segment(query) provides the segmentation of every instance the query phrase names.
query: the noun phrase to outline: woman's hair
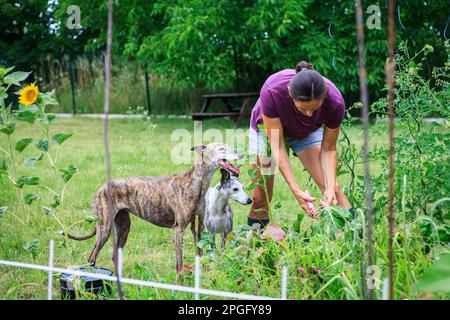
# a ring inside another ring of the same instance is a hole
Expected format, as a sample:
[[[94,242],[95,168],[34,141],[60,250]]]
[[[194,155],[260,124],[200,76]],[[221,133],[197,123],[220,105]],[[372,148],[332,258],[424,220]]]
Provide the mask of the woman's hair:
[[[327,93],[327,89],[323,78],[320,73],[313,69],[313,65],[305,61],[300,61],[295,68],[296,74],[291,80],[289,85],[291,94],[294,100],[305,101],[309,101],[319,99],[323,99]]]

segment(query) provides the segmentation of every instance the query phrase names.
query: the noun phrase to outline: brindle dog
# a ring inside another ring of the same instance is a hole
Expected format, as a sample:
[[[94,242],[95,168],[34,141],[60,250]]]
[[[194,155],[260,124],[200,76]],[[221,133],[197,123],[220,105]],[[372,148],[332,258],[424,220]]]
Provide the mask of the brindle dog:
[[[182,248],[184,231],[190,222],[195,245],[200,240],[203,223],[203,215],[198,214],[204,207],[204,199],[215,171],[220,167],[235,174],[239,174],[239,169],[233,166],[229,161],[243,159],[243,154],[231,150],[226,144],[218,143],[210,143],[212,144],[195,146],[191,150],[201,154],[195,160],[193,166],[183,173],[177,175],[153,177],[148,176],[123,178],[111,180],[109,189],[110,197],[109,202],[110,210],[108,210],[107,185],[105,185],[98,190],[92,204],[92,211],[100,217],[93,232],[86,236],[79,237],[67,234],[69,238],[76,240],[86,240],[96,235],[96,243],[88,259],[89,264],[94,265],[98,254],[110,236],[112,226],[114,222],[117,231],[116,244],[118,248],[124,248],[130,228],[130,221],[129,212],[158,226],[175,229],[176,245],[176,273],[182,273]],[[197,232],[195,228],[195,218],[199,216]],[[113,261],[117,261],[117,257],[113,253]]]

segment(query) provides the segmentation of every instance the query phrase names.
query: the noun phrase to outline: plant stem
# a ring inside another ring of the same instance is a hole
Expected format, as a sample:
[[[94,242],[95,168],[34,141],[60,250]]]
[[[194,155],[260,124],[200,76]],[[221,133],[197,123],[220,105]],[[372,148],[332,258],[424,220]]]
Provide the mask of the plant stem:
[[[6,135],[6,139],[9,150],[9,154],[12,172],[13,174],[12,178],[14,182],[17,181],[17,175],[16,162],[14,154],[14,151],[12,147],[12,143],[9,135]],[[23,202],[23,196],[22,191],[20,188],[16,188],[18,197],[18,201],[21,205],[22,211],[25,215],[25,208]],[[1,109],[2,107],[3,121],[5,125],[8,121],[8,115],[7,115],[5,107],[2,100]],[[13,215],[20,221],[24,224],[26,223],[14,214]],[[27,219],[26,218],[28,224],[28,217]],[[6,150],[1,149],[4,151]],[[4,152],[7,153],[8,155],[8,152]]]

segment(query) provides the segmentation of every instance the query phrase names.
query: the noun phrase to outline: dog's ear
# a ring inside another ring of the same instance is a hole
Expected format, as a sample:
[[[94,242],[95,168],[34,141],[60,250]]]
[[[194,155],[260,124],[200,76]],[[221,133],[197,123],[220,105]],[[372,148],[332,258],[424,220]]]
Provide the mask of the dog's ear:
[[[191,151],[197,151],[195,152],[200,153],[204,151],[205,151],[206,147],[206,145],[195,145],[197,146],[193,146],[191,149]]]
[[[220,168],[221,174],[220,187],[224,186],[226,183],[230,178],[230,173],[226,170],[221,168],[221,170]]]

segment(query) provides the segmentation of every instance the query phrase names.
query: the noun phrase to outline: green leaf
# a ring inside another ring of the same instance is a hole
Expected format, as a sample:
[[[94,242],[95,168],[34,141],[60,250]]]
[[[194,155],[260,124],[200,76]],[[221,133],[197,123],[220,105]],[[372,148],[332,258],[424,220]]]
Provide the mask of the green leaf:
[[[0,209],[0,219],[3,218],[5,213],[8,208],[7,206],[1,206]]]
[[[21,188],[25,185],[38,185],[39,183],[39,177],[23,176],[21,176],[15,183],[17,187]]]
[[[53,208],[45,206],[41,206],[45,213],[45,214],[50,215],[55,215],[56,213],[56,212]]]
[[[101,220],[102,219],[98,216],[89,215],[84,218],[84,219],[86,222],[91,223],[96,222]]]
[[[41,100],[42,98],[42,103],[45,105],[57,105],[59,104],[54,96],[55,95],[55,91],[53,90],[54,91],[43,93],[45,94],[40,94]]]
[[[293,227],[294,231],[299,232],[301,224],[302,221],[305,215],[302,213],[298,213],[297,216],[297,220],[294,222]]]
[[[47,114],[47,118],[50,123],[51,123],[56,119],[56,115],[54,114]]]
[[[52,140],[53,143],[61,145],[62,143],[73,135],[73,133],[58,133],[53,136],[51,140]]]
[[[248,175],[249,175],[251,179],[256,179],[257,177],[258,168],[252,168],[248,170]]]
[[[60,204],[60,200],[58,196],[56,194],[53,198],[52,202],[50,203],[50,207],[53,208],[55,208],[59,206]]]
[[[22,121],[27,122],[31,124],[34,124],[35,121],[37,116],[36,113],[33,112],[29,110],[26,110],[24,111],[19,112],[16,114],[16,118],[18,121]]]
[[[0,100],[6,100],[8,97],[8,95],[6,91],[6,88],[0,86]]]
[[[33,259],[34,259],[39,255],[40,251],[40,240],[38,239],[33,239],[32,241],[23,245],[23,248],[32,255]]]
[[[61,171],[61,176],[64,182],[67,183],[70,181],[73,176],[78,170],[78,168],[77,167],[73,165],[69,165],[67,169],[59,169],[60,173]]]
[[[33,201],[37,201],[40,200],[40,196],[37,194],[26,194],[24,197],[24,202],[29,205],[31,205]]]
[[[2,128],[0,130],[1,133],[6,133],[4,134],[10,135],[15,131],[15,127],[16,127],[15,123],[10,123],[6,126],[5,126]]]
[[[4,68],[1,64],[0,66],[0,78],[2,78],[8,73],[16,67],[14,66],[8,68]]]
[[[4,77],[4,82],[9,84],[20,85],[20,82],[25,80],[29,75],[32,72],[28,72],[16,71],[18,72],[14,72]]]
[[[28,105],[19,104],[19,112],[21,112],[28,111],[37,114],[35,113],[40,113],[41,109],[36,104]]]
[[[42,160],[43,156],[43,154],[42,153],[39,157],[35,156],[29,157],[24,160],[24,164],[29,167],[33,166],[35,164],[39,161]]]
[[[8,165],[5,159],[4,159],[0,161],[0,175],[4,174],[8,174]]]
[[[442,254],[439,260],[434,262],[425,272],[423,276],[416,285],[416,288],[421,291],[443,291],[450,292],[450,254]]]
[[[45,152],[48,152],[49,145],[48,140],[44,139],[40,139],[36,145],[34,146],[38,149]]]
[[[253,182],[251,183],[247,186],[246,185],[246,190],[249,191],[253,190],[257,185],[257,184]]]
[[[24,138],[20,140],[16,143],[15,149],[20,153],[32,142],[32,138]]]

